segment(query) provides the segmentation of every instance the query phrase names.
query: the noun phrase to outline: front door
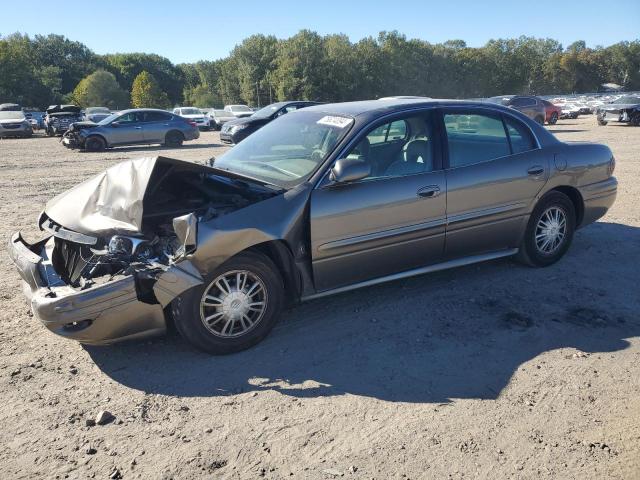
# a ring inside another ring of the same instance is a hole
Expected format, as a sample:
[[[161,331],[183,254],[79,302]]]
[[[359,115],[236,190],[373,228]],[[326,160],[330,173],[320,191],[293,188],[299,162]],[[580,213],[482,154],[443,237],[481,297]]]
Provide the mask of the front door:
[[[365,179],[350,183],[338,184],[326,181],[312,193],[310,210],[312,259],[316,290],[322,291],[408,270],[440,261],[443,256],[446,213],[446,182],[437,145],[438,137],[434,134],[432,112],[425,111],[388,122],[373,128],[359,139],[346,156],[358,156],[370,164],[372,174]]]
[[[548,155],[538,148],[530,130],[524,123],[512,116],[482,109],[470,109],[449,108],[443,110],[448,156],[448,163],[446,167],[447,191],[447,220],[446,257],[452,258],[517,247],[536,197],[547,181],[550,165]]]
[[[111,129],[109,135],[109,145],[142,143],[144,138],[143,133],[143,126],[141,114],[137,112],[128,112],[117,118],[111,125]]]

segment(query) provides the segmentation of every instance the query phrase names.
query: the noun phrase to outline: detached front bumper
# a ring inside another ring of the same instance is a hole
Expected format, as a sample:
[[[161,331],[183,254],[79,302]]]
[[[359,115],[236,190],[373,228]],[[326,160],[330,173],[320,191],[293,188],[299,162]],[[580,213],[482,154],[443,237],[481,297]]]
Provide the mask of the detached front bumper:
[[[24,241],[19,232],[11,236],[8,247],[9,256],[15,264],[23,281],[23,289],[34,315],[51,331],[61,336],[79,341],[83,343],[98,345],[161,334],[166,331],[166,324],[162,306],[158,304],[147,304],[138,299],[135,276],[130,275],[81,290],[65,284],[56,273],[51,265],[50,256],[52,242],[50,237],[31,245]]]

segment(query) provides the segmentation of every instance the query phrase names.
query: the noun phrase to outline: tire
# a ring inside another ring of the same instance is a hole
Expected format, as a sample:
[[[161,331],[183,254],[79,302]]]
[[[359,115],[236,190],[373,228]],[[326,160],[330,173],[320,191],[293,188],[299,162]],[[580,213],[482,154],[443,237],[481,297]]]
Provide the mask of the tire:
[[[535,118],[535,121],[541,125],[544,125],[545,120],[543,116],[539,116]]]
[[[640,126],[640,113],[635,115],[631,118],[630,124],[634,126]]]
[[[174,130],[167,133],[165,137],[165,143],[164,141],[165,146],[170,147],[181,147],[184,141],[184,137],[182,133]]]
[[[553,112],[548,122],[550,125],[554,125],[556,124],[558,120],[558,116],[557,112]]]
[[[55,135],[52,129],[51,128],[47,128],[46,132],[47,136],[51,137]]]
[[[183,338],[197,348],[214,355],[228,354],[244,350],[260,342],[271,331],[278,319],[283,305],[284,291],[283,282],[276,267],[268,257],[258,253],[246,252],[235,256],[206,276],[202,285],[191,289],[176,298],[171,305],[172,314],[176,328]],[[244,280],[237,275],[244,275]]]
[[[600,126],[606,126],[608,122],[603,120],[599,117],[597,119],[597,124]]]
[[[93,135],[95,136],[89,136],[85,141],[84,147],[86,151],[94,152],[98,152],[106,150],[106,144],[105,140],[101,137]]]
[[[535,267],[546,267],[558,261],[570,247],[576,226],[576,217],[575,208],[569,197],[559,191],[551,191],[541,198],[531,214],[517,258],[522,263]],[[554,237],[553,233],[543,227],[542,222],[556,226],[560,226],[560,233],[564,233],[559,243],[546,246],[555,248],[545,251],[544,241]],[[564,218],[564,228],[562,228],[562,221],[558,222],[554,220],[557,211],[559,219]]]

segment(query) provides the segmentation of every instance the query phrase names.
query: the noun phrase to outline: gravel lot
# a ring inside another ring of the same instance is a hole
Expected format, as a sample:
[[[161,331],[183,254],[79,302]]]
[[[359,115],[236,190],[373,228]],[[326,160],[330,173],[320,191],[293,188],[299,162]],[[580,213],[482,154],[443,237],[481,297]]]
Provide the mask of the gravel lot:
[[[618,200],[611,212],[600,222],[578,232],[568,256],[548,269],[531,269],[503,260],[396,282],[307,303],[289,310],[271,335],[254,349],[228,357],[210,357],[193,350],[173,334],[153,341],[102,348],[87,347],[55,337],[30,316],[24,301],[18,276],[3,248],[0,265],[1,322],[0,341],[0,464],[3,478],[328,478],[432,478],[623,479],[640,478],[640,160],[640,128],[621,126],[596,127],[594,117],[565,121],[551,129],[563,140],[604,142],[612,148],[617,160]],[[177,150],[149,147],[125,148],[91,154],[66,150],[54,139],[0,140],[0,235],[5,242],[13,230],[22,229],[32,241],[40,234],[33,224],[47,199],[120,160],[160,154],[200,162],[223,151],[217,133],[211,132]],[[86,426],[103,409],[116,418],[106,425]]]

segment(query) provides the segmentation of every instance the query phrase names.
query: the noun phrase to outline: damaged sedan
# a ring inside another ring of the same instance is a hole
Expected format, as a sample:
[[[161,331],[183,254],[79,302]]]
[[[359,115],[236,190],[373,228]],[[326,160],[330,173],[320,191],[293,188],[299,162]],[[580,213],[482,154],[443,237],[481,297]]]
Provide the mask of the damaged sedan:
[[[610,103],[599,106],[596,110],[597,120],[598,124],[602,126],[606,125],[610,122],[616,122],[625,123],[636,126],[640,126],[640,96],[626,95]]]
[[[54,198],[46,206],[37,223],[46,236],[31,245],[16,232],[9,242],[9,253],[19,271],[34,314],[51,332],[89,344],[105,344],[162,333],[170,316],[182,336],[196,347],[216,355],[238,351],[256,344],[271,331],[285,305],[415,275],[513,255],[527,265],[542,267],[558,262],[570,246],[575,229],[590,224],[605,214],[615,199],[617,187],[612,153],[605,145],[563,143],[527,116],[502,106],[481,103],[414,99],[358,102],[309,107],[274,120],[208,166],[159,157],[124,162]]]

